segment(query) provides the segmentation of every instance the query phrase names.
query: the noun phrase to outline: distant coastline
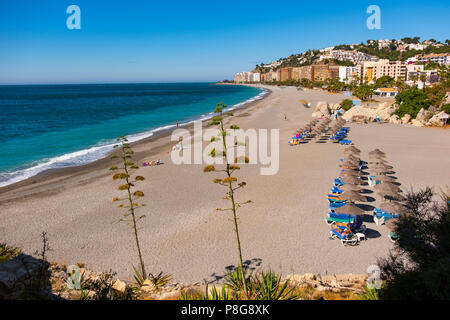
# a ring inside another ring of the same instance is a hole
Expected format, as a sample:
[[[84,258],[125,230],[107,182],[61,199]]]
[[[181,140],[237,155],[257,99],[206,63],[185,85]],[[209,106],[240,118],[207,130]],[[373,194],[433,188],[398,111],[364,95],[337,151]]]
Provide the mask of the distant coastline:
[[[22,170],[26,174],[10,181],[4,182],[0,181],[0,193],[5,190],[8,190],[16,185],[22,185],[34,180],[38,176],[47,176],[50,172],[53,176],[55,172],[63,175],[67,172],[75,172],[79,168],[83,168],[88,165],[103,160],[109,156],[113,150],[114,140],[111,143],[100,146],[94,146],[84,150],[77,151],[50,159],[49,162],[54,163],[62,159],[75,155],[92,151],[99,152],[99,156],[91,160],[80,164],[68,165],[58,168],[47,166],[47,162],[43,163],[39,163],[36,165]],[[129,135],[129,139],[132,144],[138,144],[159,139],[167,136],[178,127],[183,127],[188,129],[192,128],[194,121],[202,120],[207,120],[214,116],[213,112],[199,114],[193,118],[177,123],[171,123],[152,129],[135,134]],[[256,102],[266,97],[270,94],[270,90],[259,87],[260,90],[258,94],[243,101],[237,103],[229,107],[229,110],[241,110],[250,107]],[[248,85],[243,85],[249,87],[255,87]],[[34,170],[36,172],[26,172]]]

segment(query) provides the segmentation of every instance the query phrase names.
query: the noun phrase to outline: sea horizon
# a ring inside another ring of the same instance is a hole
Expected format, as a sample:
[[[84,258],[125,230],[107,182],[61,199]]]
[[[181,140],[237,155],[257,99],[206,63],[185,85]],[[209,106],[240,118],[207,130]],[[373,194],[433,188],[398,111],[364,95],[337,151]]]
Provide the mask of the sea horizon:
[[[196,120],[204,120],[212,117],[215,104],[221,101],[228,104],[231,109],[236,109],[261,98],[266,94],[266,90],[244,86],[214,86],[212,82],[159,82],[155,83],[106,83],[82,84],[0,85],[0,123],[5,132],[0,139],[5,148],[5,158],[0,167],[0,188],[26,179],[48,170],[83,165],[105,157],[111,152],[116,138],[124,134],[133,142],[148,138],[159,132],[187,125]],[[86,112],[90,114],[88,118],[79,115]],[[35,112],[38,105],[40,112]]]

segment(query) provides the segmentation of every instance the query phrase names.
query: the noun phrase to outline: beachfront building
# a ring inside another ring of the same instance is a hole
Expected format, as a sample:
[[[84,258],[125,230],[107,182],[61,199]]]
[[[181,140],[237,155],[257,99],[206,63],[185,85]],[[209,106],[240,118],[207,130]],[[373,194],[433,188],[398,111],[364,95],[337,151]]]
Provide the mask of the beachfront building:
[[[235,76],[234,82],[237,83],[243,83],[260,82],[260,73],[248,72],[239,72],[241,73],[237,73]]]
[[[364,62],[360,71],[360,77],[370,83],[384,76],[389,76],[397,80],[401,79],[404,80],[406,79],[406,66],[403,62],[399,61],[390,61],[387,59],[382,59],[376,62],[372,61],[368,61]]]
[[[251,82],[260,82],[260,73],[256,72],[250,72],[248,78],[250,83]]]
[[[349,83],[354,80],[358,76],[360,68],[362,67],[358,66],[353,66],[355,67],[349,66],[340,66],[339,69],[339,80],[342,82]]]
[[[375,90],[374,89],[375,94],[380,97],[395,97],[398,93],[398,91],[394,88],[379,88]]]
[[[411,85],[409,86],[418,84],[421,89],[424,85],[428,86],[439,81],[439,72],[437,69],[431,70],[425,70],[423,65],[407,65],[406,68],[407,68],[406,79],[406,84]],[[425,76],[425,84],[420,80]]]
[[[292,79],[298,81],[302,80],[300,79],[305,79],[312,80],[313,68],[312,66],[303,66],[301,67],[296,67],[292,68]]]
[[[312,68],[312,80],[315,81],[324,81],[328,79],[335,79],[339,78],[339,66],[330,66],[329,64],[326,64],[322,65],[313,65]]]
[[[448,53],[443,53],[437,54],[433,53],[431,54],[425,55],[419,58],[419,61],[424,62],[431,62],[448,65],[450,64],[450,54]]]
[[[278,76],[278,72],[276,71],[271,71],[261,74],[261,82],[268,82],[277,81],[279,80]]]
[[[290,67],[283,67],[285,68],[280,68],[278,71],[279,74],[278,75],[279,80],[283,82],[283,81],[287,81],[292,80],[292,68]]]

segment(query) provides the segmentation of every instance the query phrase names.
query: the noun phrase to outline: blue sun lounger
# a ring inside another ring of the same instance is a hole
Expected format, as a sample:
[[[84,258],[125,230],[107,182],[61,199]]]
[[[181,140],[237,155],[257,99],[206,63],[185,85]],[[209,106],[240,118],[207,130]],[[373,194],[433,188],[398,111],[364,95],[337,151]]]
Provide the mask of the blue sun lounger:
[[[355,245],[357,244],[359,240],[357,236],[346,229],[344,227],[344,229],[334,225],[331,226],[330,234],[330,238],[332,239],[336,238],[340,239],[343,246],[348,245]]]
[[[382,225],[383,224],[388,220],[394,218],[399,218],[400,215],[395,213],[391,213],[387,211],[375,208],[373,212],[374,213],[373,218],[374,222],[378,225]]]
[[[346,205],[346,202],[330,202],[329,205],[329,210],[333,212],[337,209],[338,209]]]
[[[334,186],[330,189],[331,194],[332,193],[335,194],[339,194],[343,193],[343,190],[340,190],[338,187]]]
[[[343,139],[339,141],[340,144],[345,145],[350,145],[354,143],[350,140],[346,139]]]

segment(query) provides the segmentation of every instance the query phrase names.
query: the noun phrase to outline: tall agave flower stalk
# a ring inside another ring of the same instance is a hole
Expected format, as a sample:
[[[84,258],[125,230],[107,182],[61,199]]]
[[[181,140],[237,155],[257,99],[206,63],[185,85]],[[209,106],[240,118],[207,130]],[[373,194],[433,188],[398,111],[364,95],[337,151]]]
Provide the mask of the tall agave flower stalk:
[[[224,127],[223,109],[228,107],[221,102],[217,104],[217,106],[214,113],[219,114],[213,118],[210,124],[218,126],[219,132],[218,136],[211,139],[211,142],[221,139],[223,151],[219,151],[215,149],[211,150],[209,155],[212,157],[222,157],[225,164],[223,169],[218,169],[213,165],[206,166],[203,172],[221,172],[225,174],[225,178],[216,178],[212,181],[227,188],[225,199],[231,201],[231,207],[227,208],[217,208],[218,211],[231,211],[233,216],[234,230],[236,239],[239,261],[238,269],[241,271],[243,289],[247,294],[247,287],[243,264],[241,245],[238,222],[237,210],[243,205],[251,202],[252,201],[241,202],[237,202],[235,196],[235,191],[246,186],[246,182],[238,182],[237,178],[233,176],[234,171],[240,170],[237,157],[233,162],[230,161],[228,153],[229,148],[235,148],[239,144],[233,142],[232,146],[227,145],[226,140],[227,132]],[[231,124],[230,129],[235,130],[239,129],[239,127]],[[250,160],[245,156],[242,162],[246,163]],[[228,112],[227,116],[233,116],[232,112]]]
[[[110,158],[115,159],[117,158],[121,159],[121,166],[119,167],[114,165],[109,169],[112,171],[119,171],[112,176],[113,180],[120,180],[124,183],[118,187],[118,190],[127,192],[124,197],[114,197],[112,201],[120,201],[125,202],[125,204],[121,204],[117,207],[127,209],[123,216],[119,221],[127,222],[133,230],[134,238],[139,260],[139,271],[144,279],[146,278],[146,274],[144,262],[142,257],[137,224],[146,215],[137,215],[136,210],[140,207],[144,207],[146,204],[138,204],[137,199],[144,196],[144,192],[135,189],[135,183],[146,179],[142,176],[136,176],[132,177],[132,173],[139,168],[135,163],[131,161],[134,152],[131,148],[126,137],[122,136],[117,139],[118,144],[113,147],[121,150]]]

